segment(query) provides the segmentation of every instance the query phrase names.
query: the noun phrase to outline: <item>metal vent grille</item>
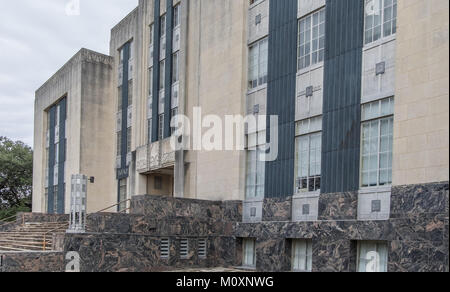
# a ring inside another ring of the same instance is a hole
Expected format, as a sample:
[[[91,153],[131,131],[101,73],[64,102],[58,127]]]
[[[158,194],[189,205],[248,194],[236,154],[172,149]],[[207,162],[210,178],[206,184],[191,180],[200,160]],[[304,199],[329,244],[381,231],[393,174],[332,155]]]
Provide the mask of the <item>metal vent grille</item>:
[[[166,259],[168,259],[170,254],[170,240],[167,238],[163,239],[161,239],[160,246],[160,250],[161,258]]]
[[[189,243],[188,239],[182,239],[180,243],[180,256],[183,258],[187,258],[189,254]]]
[[[199,239],[198,246],[198,254],[199,258],[206,258],[207,256],[207,243],[206,239]]]

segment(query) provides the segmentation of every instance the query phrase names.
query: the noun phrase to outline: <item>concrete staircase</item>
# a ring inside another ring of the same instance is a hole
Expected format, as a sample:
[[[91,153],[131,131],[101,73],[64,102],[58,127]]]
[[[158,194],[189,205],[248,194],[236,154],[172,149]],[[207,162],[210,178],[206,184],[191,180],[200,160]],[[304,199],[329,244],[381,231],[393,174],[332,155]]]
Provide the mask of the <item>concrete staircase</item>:
[[[45,223],[28,223],[17,225],[14,229],[7,232],[0,232],[0,251],[15,252],[44,251],[52,251],[53,249],[53,234],[64,233],[68,227],[68,222],[47,222]],[[45,250],[43,249],[45,237],[46,246]],[[53,230],[55,232],[48,233]]]

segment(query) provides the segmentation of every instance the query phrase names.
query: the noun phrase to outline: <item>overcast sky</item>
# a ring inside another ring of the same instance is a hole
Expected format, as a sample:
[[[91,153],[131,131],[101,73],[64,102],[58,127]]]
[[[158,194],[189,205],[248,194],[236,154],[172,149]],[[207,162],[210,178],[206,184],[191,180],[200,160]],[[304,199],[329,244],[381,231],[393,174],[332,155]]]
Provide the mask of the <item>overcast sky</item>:
[[[33,120],[34,92],[77,52],[82,47],[94,50],[105,54],[109,54],[109,40],[111,28],[137,6],[138,0],[0,0],[0,136],[6,136],[14,140],[20,140],[33,147]],[[80,2],[79,16],[75,5],[67,4]]]

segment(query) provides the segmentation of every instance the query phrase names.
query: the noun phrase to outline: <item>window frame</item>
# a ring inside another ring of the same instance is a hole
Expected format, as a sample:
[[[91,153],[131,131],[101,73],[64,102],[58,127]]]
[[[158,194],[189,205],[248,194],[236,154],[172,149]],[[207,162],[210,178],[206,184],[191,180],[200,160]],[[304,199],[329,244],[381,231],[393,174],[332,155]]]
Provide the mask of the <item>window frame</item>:
[[[291,260],[292,264],[292,271],[297,272],[312,272],[313,250],[313,244],[312,240],[308,239],[293,239],[292,242],[292,256]],[[297,265],[301,264],[300,263],[300,256],[302,255],[306,258],[304,258],[306,269],[303,269],[296,267],[296,259],[298,260]],[[298,255],[297,254],[298,249],[297,246],[299,244],[305,244],[306,252],[305,254]]]
[[[391,96],[361,105],[361,132],[360,143],[361,147],[360,156],[360,189],[364,190],[371,189],[388,188],[392,186],[393,180],[393,153],[394,121],[395,101],[395,97]],[[364,135],[365,125],[369,125],[369,132],[372,123],[377,123],[377,166],[376,170],[377,172],[377,181],[376,185],[370,185],[370,173],[376,171],[372,169],[365,170],[364,165],[364,161],[365,157],[375,155],[370,150],[367,156],[365,150],[365,141],[369,140],[368,148],[371,148],[370,141],[373,137],[371,136],[366,140]],[[387,135],[382,135],[382,121],[389,121],[388,127],[389,131],[388,140],[388,147],[390,147],[390,151],[386,152],[387,151],[382,152],[382,137]],[[378,113],[372,116],[366,117],[364,111],[366,106],[371,106],[378,103]],[[380,184],[381,172],[384,171],[388,171],[388,178],[389,181],[384,184]],[[388,168],[381,168],[381,155],[388,155]],[[384,101],[389,101],[389,112],[383,112],[382,107]],[[368,172],[369,178],[366,186],[364,183],[364,175]]]
[[[356,271],[359,272],[363,272],[361,271],[360,271],[361,267],[361,263],[362,259],[361,260],[362,245],[364,244],[368,244],[366,245],[372,244],[376,246],[376,251],[374,252],[377,252],[381,249],[378,247],[382,247],[386,248],[385,258],[383,259],[382,259],[386,265],[384,267],[384,271],[379,270],[374,272],[387,272],[388,270],[389,256],[389,247],[388,242],[378,241],[358,241],[357,244],[357,248],[356,267]],[[382,268],[381,265],[381,259],[380,261],[380,266],[377,268]],[[367,261],[367,258],[363,260]],[[368,270],[364,271],[364,272],[368,272],[366,271]]]
[[[297,72],[303,71],[308,69],[319,64],[323,64],[325,57],[326,28],[326,7],[324,6],[298,19],[297,51]],[[306,37],[306,32],[309,32],[309,49],[308,54],[301,55],[302,46],[304,46],[305,50],[308,43],[304,37],[305,42],[302,43],[302,40],[301,36],[303,32]],[[302,22],[309,20],[309,26],[306,30],[302,31]],[[314,16],[318,14],[318,24],[314,26]],[[302,57],[305,61],[308,60],[308,65],[301,66]],[[316,39],[317,43],[317,50],[313,50],[313,43]],[[317,39],[314,38],[314,30],[317,26]],[[321,36],[320,31],[321,27],[323,27],[323,33]],[[313,61],[314,54],[316,54],[316,61]],[[323,39],[323,45],[321,48],[320,43]],[[321,18],[323,14],[323,19]]]
[[[249,45],[248,50],[248,81],[247,86],[249,91],[254,90],[258,88],[267,84],[268,80],[268,58],[269,48],[268,37],[264,37],[256,41]],[[256,57],[254,58],[252,52],[253,49],[256,49]],[[256,79],[251,79],[253,73],[254,69]],[[256,61],[253,63],[253,57]],[[265,60],[262,59],[265,58]]]
[[[242,263],[243,267],[250,268],[256,268],[256,239],[254,238],[243,238],[242,247],[242,256],[243,254]],[[251,260],[252,258],[252,263],[250,264],[246,261],[250,259],[248,256],[247,251],[248,244],[251,244],[252,250],[251,254],[252,252]]]
[[[397,32],[398,12],[398,0],[365,0],[364,21],[364,46],[370,46],[379,42],[383,42],[386,38],[395,37]],[[380,21],[379,25],[373,25],[373,15],[367,15],[367,7],[370,1],[380,1]],[[372,32],[371,37],[371,41],[367,41],[367,34],[369,30],[368,27],[368,17],[372,16],[372,25],[370,29]],[[391,18],[386,22],[385,16],[385,12],[386,8],[391,8]],[[380,27],[380,34],[378,39],[374,40],[375,27]],[[389,22],[390,24],[390,33],[386,35],[385,25]],[[388,6],[385,5],[387,1],[391,1],[391,4]]]

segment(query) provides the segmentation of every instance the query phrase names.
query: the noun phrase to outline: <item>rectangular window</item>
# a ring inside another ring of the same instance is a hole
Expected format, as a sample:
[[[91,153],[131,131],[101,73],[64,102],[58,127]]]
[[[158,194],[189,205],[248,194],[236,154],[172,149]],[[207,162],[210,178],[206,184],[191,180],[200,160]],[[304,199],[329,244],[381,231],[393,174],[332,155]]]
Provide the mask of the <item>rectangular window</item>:
[[[173,27],[174,29],[178,27],[180,24],[180,5],[175,5],[173,9]]]
[[[172,76],[172,83],[175,83],[179,81],[179,52],[177,52],[173,54],[172,62],[173,64],[172,71],[173,69]]]
[[[189,240],[187,239],[181,239],[180,244],[180,257],[183,259],[187,259],[189,256]]]
[[[295,170],[294,177],[296,178],[295,185],[295,189],[297,193],[308,192],[315,192],[320,190],[321,186],[321,166],[322,144],[322,117],[315,118],[304,120],[297,123],[296,128],[296,133],[297,135],[295,143]]]
[[[46,213],[48,209],[48,192],[49,192],[48,188],[45,188],[44,193],[45,207],[44,211],[45,210]]]
[[[54,190],[53,197],[54,198],[53,211],[56,214],[58,211],[58,186],[54,186]]]
[[[199,239],[198,244],[198,257],[202,259],[205,259],[207,256],[207,240],[205,239]]]
[[[122,143],[121,142],[122,132],[120,131],[118,132],[117,133],[117,156],[121,156]]]
[[[247,238],[243,240],[243,266],[252,268],[256,267],[256,256],[255,243],[255,239],[253,239]]]
[[[129,80],[128,85],[128,106],[132,106],[133,104],[133,81],[131,80]]]
[[[292,267],[293,271],[300,272],[312,272],[312,240],[292,240]]]
[[[162,238],[160,244],[160,255],[161,259],[169,259],[170,255],[170,239],[166,238]]]
[[[163,140],[164,138],[164,114],[160,114],[159,116],[158,127],[158,137],[159,141]]]
[[[119,212],[125,211],[127,207],[127,202],[123,202],[126,200],[127,200],[127,179],[123,179],[119,181],[119,202],[117,203],[121,203],[119,205]]]
[[[324,61],[325,45],[325,8],[322,9],[299,20],[298,51],[298,70],[306,68],[310,66]]]
[[[153,67],[152,67],[148,69],[148,96],[152,96],[153,94]]]
[[[268,39],[266,38],[260,41],[259,41],[251,46],[249,50],[249,89],[252,89],[267,83],[268,61]]]
[[[176,121],[178,114],[178,108],[173,108],[171,111],[171,119],[172,117],[171,124],[171,134],[172,136],[175,132],[177,128],[178,127],[172,127],[172,122],[173,120],[176,126],[177,122],[177,119]]]
[[[124,51],[122,47],[119,51],[119,64],[122,65],[124,58]]]
[[[164,38],[166,35],[166,15],[164,15],[160,17],[160,34],[161,38]]]
[[[379,40],[383,37],[387,37],[396,33],[397,21],[397,0],[365,0],[365,43],[366,45]]]
[[[246,199],[259,198],[263,198],[265,189],[265,162],[260,159],[260,155],[264,152],[258,148],[259,149],[251,149],[247,150],[247,155],[246,178]]]
[[[147,125],[148,133],[148,144],[151,144],[152,142],[152,119],[150,119],[152,118],[148,119]]]
[[[391,185],[392,183],[393,138],[393,124],[394,102],[393,98],[386,99],[366,104],[362,106],[362,132],[361,155],[361,187],[373,187]]]
[[[118,87],[118,111],[121,111],[122,109],[123,98],[122,97],[122,86]]]
[[[131,144],[132,132],[132,128],[130,127],[128,128],[127,129],[127,153],[130,153],[131,151]]]
[[[159,89],[162,90],[165,88],[165,60],[162,60],[160,63],[160,68],[159,85]]]
[[[154,42],[154,24],[151,24],[149,28],[149,45],[152,46],[153,46]]]
[[[55,163],[53,164],[58,165],[59,163],[59,143],[56,143],[55,146],[54,157],[54,161]]]
[[[387,243],[381,242],[377,242],[363,241],[358,243],[358,248],[357,271],[360,272],[387,272],[388,268],[388,247]]]

